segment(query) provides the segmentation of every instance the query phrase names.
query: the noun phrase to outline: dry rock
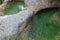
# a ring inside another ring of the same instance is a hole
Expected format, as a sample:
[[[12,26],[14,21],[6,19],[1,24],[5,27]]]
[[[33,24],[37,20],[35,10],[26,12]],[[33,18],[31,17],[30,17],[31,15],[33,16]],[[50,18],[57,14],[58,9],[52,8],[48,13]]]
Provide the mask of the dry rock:
[[[3,16],[0,16],[0,38],[8,37],[11,36],[21,33],[27,24],[27,23],[29,19],[30,18],[34,15],[34,11],[30,9],[29,9],[22,11],[16,14]]]
[[[36,10],[40,10],[46,8],[56,7],[60,7],[60,0],[24,0],[25,4],[25,6],[29,7],[34,6],[32,7]]]

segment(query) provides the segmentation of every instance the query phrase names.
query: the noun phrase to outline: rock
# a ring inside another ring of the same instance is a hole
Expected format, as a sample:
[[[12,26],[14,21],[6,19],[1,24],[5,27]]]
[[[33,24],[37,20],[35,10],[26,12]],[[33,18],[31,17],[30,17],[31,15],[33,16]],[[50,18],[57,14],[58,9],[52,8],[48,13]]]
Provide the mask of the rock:
[[[60,13],[56,12],[57,13],[53,14],[52,19],[51,17],[53,24],[57,26],[57,28],[60,28]]]
[[[60,0],[24,0],[25,4],[25,6],[29,7],[33,6],[34,9],[38,11],[39,10],[46,8],[56,7],[60,7]]]
[[[34,15],[34,11],[30,9],[28,9],[23,11],[22,11],[16,14],[3,16],[0,16],[0,38],[8,37],[19,34],[20,33],[21,33],[26,26],[29,19]]]
[[[8,2],[7,1],[9,0],[3,0],[5,1],[1,4],[0,5],[0,17],[2,14],[3,16],[7,7]]]

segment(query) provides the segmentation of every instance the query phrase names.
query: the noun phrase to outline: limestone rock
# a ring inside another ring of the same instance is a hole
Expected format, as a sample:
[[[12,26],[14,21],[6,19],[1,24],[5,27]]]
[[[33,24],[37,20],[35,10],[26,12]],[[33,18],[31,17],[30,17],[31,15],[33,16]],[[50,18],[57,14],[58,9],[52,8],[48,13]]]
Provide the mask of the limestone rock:
[[[51,7],[49,8],[54,7],[60,7],[60,0],[24,0],[26,6],[31,7],[32,5],[34,9],[35,7],[35,10],[39,10],[42,9],[47,8]]]
[[[8,6],[6,5],[8,5],[8,1],[11,1],[9,0],[5,0],[1,3],[3,4],[0,4],[0,17],[2,14],[3,16]]]
[[[3,16],[0,16],[0,38],[8,37],[11,36],[21,33],[27,24],[27,23],[31,16],[32,17],[34,15],[34,11],[30,9],[29,9],[22,11],[16,14]]]

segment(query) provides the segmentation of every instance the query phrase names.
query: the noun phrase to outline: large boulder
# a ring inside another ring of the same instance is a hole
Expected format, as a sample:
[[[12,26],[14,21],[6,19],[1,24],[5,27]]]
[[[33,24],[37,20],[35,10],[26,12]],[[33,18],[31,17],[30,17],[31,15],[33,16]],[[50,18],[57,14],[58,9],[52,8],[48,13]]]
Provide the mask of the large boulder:
[[[46,8],[56,7],[60,7],[60,0],[24,0],[25,4],[25,6],[31,7],[32,5],[34,9],[38,11],[38,10]]]
[[[21,33],[24,29],[29,21],[30,18],[34,15],[34,11],[30,9],[29,9],[22,11],[16,14],[3,16],[0,16],[0,38],[8,37]]]

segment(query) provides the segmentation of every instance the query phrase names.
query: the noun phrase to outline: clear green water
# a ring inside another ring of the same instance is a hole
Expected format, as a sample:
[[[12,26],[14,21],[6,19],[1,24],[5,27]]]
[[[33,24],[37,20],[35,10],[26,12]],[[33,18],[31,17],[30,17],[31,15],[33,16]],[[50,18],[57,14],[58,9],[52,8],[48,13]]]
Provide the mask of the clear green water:
[[[10,7],[6,10],[5,15],[15,14],[19,12],[20,10],[19,11],[19,6],[24,6],[24,3],[22,2],[14,2],[10,4]]]
[[[29,33],[30,37],[34,38],[38,38],[38,37],[43,39],[41,40],[55,40],[56,35],[58,32],[59,31],[60,32],[59,30],[60,28],[53,24],[53,21],[51,19],[54,14],[57,13],[57,14],[60,13],[60,9],[58,8],[54,8],[50,9],[46,9],[39,12],[38,13],[38,14],[33,17],[32,21],[32,25]],[[59,17],[60,17],[60,16],[59,15]]]

